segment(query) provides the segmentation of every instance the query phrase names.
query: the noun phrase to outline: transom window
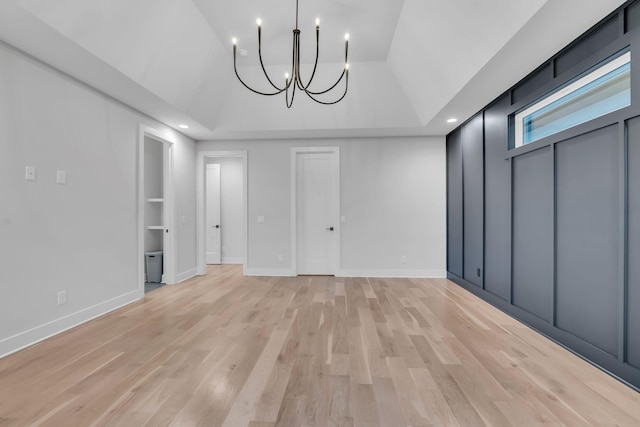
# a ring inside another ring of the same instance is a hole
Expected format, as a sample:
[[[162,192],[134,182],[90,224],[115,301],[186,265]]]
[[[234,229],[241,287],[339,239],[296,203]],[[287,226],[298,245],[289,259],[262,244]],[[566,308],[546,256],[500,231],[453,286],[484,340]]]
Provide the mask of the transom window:
[[[631,52],[626,52],[566,86],[548,95],[515,115],[515,148],[554,134],[620,109],[631,105]]]

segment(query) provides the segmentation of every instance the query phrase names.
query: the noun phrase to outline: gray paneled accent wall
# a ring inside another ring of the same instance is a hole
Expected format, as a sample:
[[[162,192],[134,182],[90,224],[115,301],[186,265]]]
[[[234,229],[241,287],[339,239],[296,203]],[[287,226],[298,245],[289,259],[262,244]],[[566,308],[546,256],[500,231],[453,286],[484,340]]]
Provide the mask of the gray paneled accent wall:
[[[556,301],[557,326],[615,356],[618,350],[618,268],[619,264],[618,241],[619,203],[618,192],[619,182],[618,125],[612,125],[602,129],[584,134],[556,144],[556,207],[557,211],[556,256]]]
[[[464,279],[482,288],[483,255],[483,200],[484,196],[483,187],[483,115],[478,115],[469,122],[462,130],[462,154],[464,169],[463,179],[464,209],[464,260],[463,265]]]
[[[447,270],[452,273],[463,278],[463,180],[461,131],[448,135],[447,152],[447,263]]]
[[[485,267],[484,276],[485,289],[506,301],[510,301],[510,259],[511,255],[510,242],[511,238],[510,223],[510,160],[505,158],[505,149],[507,145],[508,123],[506,112],[510,104],[508,95],[504,97],[485,111],[484,117],[485,123],[485,139],[484,143],[485,155],[484,163],[485,197],[485,206],[484,215],[485,219],[484,254]]]
[[[513,304],[547,321],[551,321],[552,309],[551,305],[553,270],[553,261],[551,248],[553,247],[553,176],[552,153],[548,146],[517,157],[513,159],[513,275]]]
[[[538,68],[447,137],[448,195],[448,277],[457,283],[636,388],[640,389],[640,58],[634,47],[640,47],[640,0],[626,3]],[[545,95],[560,87],[624,50],[631,50],[631,105],[518,148],[513,148],[512,116]]]
[[[575,64],[582,60],[591,56],[593,52],[606,46],[617,39],[618,35],[618,16],[614,16],[599,25],[587,35],[571,45],[571,48],[564,51],[555,58],[555,73],[558,75],[570,70]]]
[[[640,118],[634,118],[628,122],[627,132],[628,136],[628,259],[632,261],[628,263],[628,284],[627,307],[628,314],[626,339],[628,364],[640,369]]]

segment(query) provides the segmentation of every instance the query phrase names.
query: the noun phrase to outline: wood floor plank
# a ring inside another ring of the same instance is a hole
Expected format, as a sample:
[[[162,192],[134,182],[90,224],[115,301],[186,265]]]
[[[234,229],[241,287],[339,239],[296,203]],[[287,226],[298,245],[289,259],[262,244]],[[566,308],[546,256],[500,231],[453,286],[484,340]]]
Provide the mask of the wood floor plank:
[[[275,331],[253,368],[247,380],[244,384],[238,396],[234,401],[229,414],[224,421],[223,426],[230,426],[245,425],[253,419],[255,407],[260,397],[263,392],[269,378],[269,374],[272,370],[278,356],[286,339],[287,335],[287,331]]]
[[[0,426],[248,426],[252,427],[399,426],[640,426],[640,394],[445,279],[338,278],[323,276],[279,277],[243,277],[239,266],[209,266],[207,275],[153,291],[141,300],[0,360]]]
[[[330,380],[331,384],[330,413],[330,417],[349,417],[351,414],[349,403],[350,403],[350,380],[348,376],[336,376],[332,375]]]
[[[380,416],[381,425],[386,426],[402,426],[407,425],[403,418],[403,412],[398,399],[402,397],[397,395],[396,390],[392,381],[391,378],[373,378],[373,387]]]

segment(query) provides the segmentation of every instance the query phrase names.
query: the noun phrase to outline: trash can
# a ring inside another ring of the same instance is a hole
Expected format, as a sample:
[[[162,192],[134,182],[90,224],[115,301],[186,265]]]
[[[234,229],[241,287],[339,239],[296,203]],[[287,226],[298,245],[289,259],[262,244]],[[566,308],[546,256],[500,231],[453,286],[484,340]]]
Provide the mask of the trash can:
[[[145,252],[146,268],[146,272],[147,282],[152,283],[161,283],[162,279],[163,261],[163,251],[151,251]]]

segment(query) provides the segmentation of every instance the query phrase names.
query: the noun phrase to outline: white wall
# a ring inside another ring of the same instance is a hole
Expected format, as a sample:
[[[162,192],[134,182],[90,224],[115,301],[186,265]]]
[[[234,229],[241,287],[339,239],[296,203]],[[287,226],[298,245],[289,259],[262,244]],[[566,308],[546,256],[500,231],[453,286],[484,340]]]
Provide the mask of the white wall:
[[[441,277],[445,275],[446,229],[446,206],[445,141],[442,137],[426,138],[375,138],[291,141],[266,141],[200,142],[197,146],[198,151],[229,150],[248,150],[248,274],[286,274],[292,271],[290,245],[290,147],[317,146],[339,146],[341,165],[341,214],[347,218],[341,229],[341,276],[382,276]],[[257,216],[265,216],[264,224],[257,224]],[[406,263],[400,262],[403,254],[408,258]],[[278,262],[278,253],[285,257],[282,262]]]
[[[221,249],[222,257],[221,262],[224,264],[242,264],[244,255],[244,246],[243,237],[244,233],[243,224],[243,159],[230,157],[228,158],[208,158],[206,164],[220,164],[221,175],[220,180],[221,226]]]
[[[156,129],[175,141],[175,185],[177,192],[176,214],[185,220],[177,231],[178,251],[178,274],[186,275],[195,268],[195,142],[4,45],[0,44],[0,226],[0,356],[139,298],[143,294],[138,282],[137,201],[137,175],[138,129],[140,123]],[[37,167],[37,181],[24,181],[25,165]],[[55,184],[56,169],[67,171],[67,185]],[[57,306],[57,292],[67,290],[67,304]]]

